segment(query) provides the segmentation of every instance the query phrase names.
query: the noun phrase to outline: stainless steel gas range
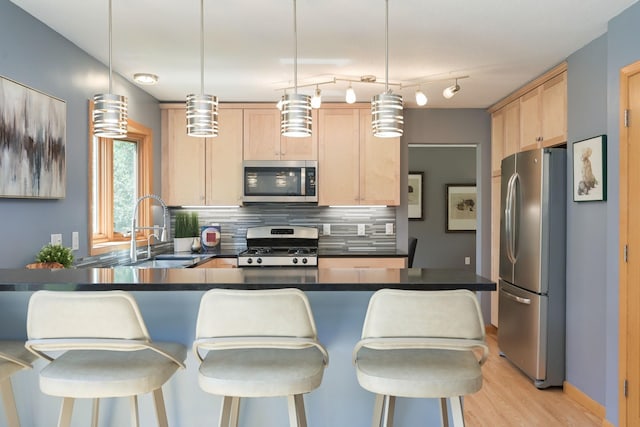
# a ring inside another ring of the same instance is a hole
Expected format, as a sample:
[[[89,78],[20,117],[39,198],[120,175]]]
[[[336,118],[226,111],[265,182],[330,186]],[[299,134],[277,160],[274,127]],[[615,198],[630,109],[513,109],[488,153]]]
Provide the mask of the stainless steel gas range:
[[[279,266],[284,267],[299,266],[304,267],[317,266],[318,229],[313,227],[293,226],[263,226],[259,227],[252,227],[247,229],[247,250],[238,254],[238,267]]]

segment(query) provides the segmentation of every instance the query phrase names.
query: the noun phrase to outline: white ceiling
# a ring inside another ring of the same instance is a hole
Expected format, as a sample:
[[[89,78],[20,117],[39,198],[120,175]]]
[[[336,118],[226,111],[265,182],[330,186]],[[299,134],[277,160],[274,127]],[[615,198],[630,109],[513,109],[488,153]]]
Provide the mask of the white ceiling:
[[[407,84],[420,80],[435,80],[464,75],[471,76],[459,82],[463,90],[449,101],[441,97],[442,89],[451,84],[453,80],[432,82],[422,87],[429,98],[428,107],[451,108],[485,108],[568,57],[572,53],[607,31],[607,22],[638,0],[389,0],[389,81]],[[220,102],[275,101],[282,93],[279,89],[293,85],[293,0],[243,0],[219,1],[205,0],[205,93],[219,96]],[[188,93],[200,93],[200,0],[113,0],[113,70],[131,81],[134,73],[149,72],[159,75],[159,84],[142,88],[161,101],[183,101]],[[359,79],[363,75],[374,75],[383,82],[385,70],[384,19],[385,4],[383,0],[298,0],[298,84],[314,83],[336,77]],[[102,62],[108,65],[108,0],[10,0]],[[321,86],[324,101],[343,101],[347,82]],[[368,102],[373,94],[382,92],[384,86],[355,83],[358,101]],[[415,106],[412,89],[401,90],[407,106]],[[310,95],[316,87],[307,87],[298,91]]]

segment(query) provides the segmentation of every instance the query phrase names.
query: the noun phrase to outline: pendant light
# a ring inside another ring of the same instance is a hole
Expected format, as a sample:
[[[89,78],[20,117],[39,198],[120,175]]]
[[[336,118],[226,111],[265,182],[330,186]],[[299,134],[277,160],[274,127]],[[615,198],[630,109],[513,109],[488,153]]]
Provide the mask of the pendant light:
[[[371,103],[372,121],[372,128],[374,136],[385,138],[398,137],[403,134],[403,101],[401,95],[391,93],[389,89],[388,78],[388,0],[385,0],[385,92],[381,94],[374,96]]]
[[[186,115],[187,121],[187,135],[195,137],[214,137],[218,136],[218,99],[216,96],[204,94],[204,0],[200,0],[200,52],[201,68],[200,95],[188,94],[186,105],[187,111]]]
[[[92,119],[93,123],[94,135],[98,137],[109,138],[121,138],[127,135],[128,118],[127,107],[128,102],[126,96],[117,95],[112,93],[112,1],[108,0],[109,44],[109,93],[97,94],[93,97],[94,106]]]
[[[281,135],[291,137],[306,137],[312,134],[311,102],[310,96],[297,93],[297,19],[296,0],[293,0],[294,56],[294,94],[285,94],[282,99],[281,120]]]

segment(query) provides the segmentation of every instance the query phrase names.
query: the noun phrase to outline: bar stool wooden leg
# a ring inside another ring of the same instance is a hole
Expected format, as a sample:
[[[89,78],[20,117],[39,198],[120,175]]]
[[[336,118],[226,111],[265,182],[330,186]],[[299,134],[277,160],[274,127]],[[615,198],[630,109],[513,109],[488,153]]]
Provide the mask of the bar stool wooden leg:
[[[440,398],[441,420],[441,425],[444,427],[449,427],[448,417],[447,400],[446,398]]]
[[[134,427],[139,427],[138,408],[138,400],[136,395],[130,397],[131,401],[131,409],[130,407],[131,413],[131,426]]]
[[[381,427],[384,399],[384,395],[376,394],[374,405],[372,423],[372,427]]]
[[[8,427],[20,427],[18,415],[14,395],[10,378],[6,378],[4,381],[0,382],[0,393],[2,396],[3,404],[8,424]]]
[[[234,396],[231,401],[230,416],[230,421],[229,419],[230,427],[238,427],[239,414],[240,402],[240,397]]]
[[[297,395],[291,395],[287,396],[288,401],[289,417],[291,427],[306,427],[306,416],[305,412],[304,407],[303,395],[299,394]]]
[[[384,427],[393,427],[393,421],[395,409],[396,396],[390,396],[385,396],[384,415],[385,413],[384,420]]]
[[[462,405],[462,396],[456,396],[449,399],[450,400],[452,416],[453,424],[454,427],[464,427],[465,423],[464,424],[464,419]]]
[[[64,397],[63,400],[60,414],[58,423],[58,427],[69,427],[71,422],[71,418],[74,404],[74,398],[68,398]]]
[[[93,398],[92,415],[92,427],[98,427],[99,413],[99,398],[95,398],[94,400]]]
[[[157,418],[159,427],[168,427],[168,420],[166,414],[166,409],[163,396],[162,388],[159,388],[153,391],[153,396],[156,413]]]
[[[219,422],[219,427],[230,427],[231,409],[233,401],[233,397],[229,396],[223,396],[221,407]]]

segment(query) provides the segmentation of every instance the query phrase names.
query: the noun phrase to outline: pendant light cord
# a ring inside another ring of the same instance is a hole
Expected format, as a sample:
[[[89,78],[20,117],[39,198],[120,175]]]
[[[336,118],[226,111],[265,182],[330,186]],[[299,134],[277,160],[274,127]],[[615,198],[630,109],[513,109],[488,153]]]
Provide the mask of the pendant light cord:
[[[108,14],[108,18],[109,46],[109,94],[113,93],[112,90],[112,0],[109,0],[108,4],[109,8]]]
[[[388,28],[388,0],[385,0],[385,93],[389,93],[388,84]]]
[[[293,15],[294,41],[294,93],[297,94],[297,19],[296,0],[293,0]]]
[[[200,94],[203,95],[204,93],[204,0],[201,0],[200,15],[200,48],[201,70],[201,89]]]

